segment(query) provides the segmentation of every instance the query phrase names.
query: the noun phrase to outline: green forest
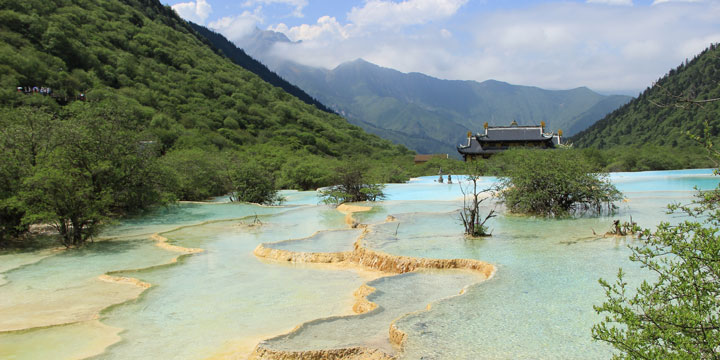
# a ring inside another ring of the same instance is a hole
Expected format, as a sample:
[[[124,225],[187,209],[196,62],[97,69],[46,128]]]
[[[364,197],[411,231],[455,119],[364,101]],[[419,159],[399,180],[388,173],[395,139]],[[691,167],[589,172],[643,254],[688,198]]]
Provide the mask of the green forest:
[[[0,243],[23,234],[32,223],[54,223],[67,246],[82,243],[111,218],[178,200],[201,200],[228,193],[249,194],[242,201],[264,201],[243,190],[250,184],[270,184],[273,188],[312,189],[333,184],[335,169],[345,163],[367,162],[376,182],[406,181],[413,152],[363,131],[335,114],[322,111],[273,86],[214,51],[184,20],[156,0],[32,0],[20,2],[1,0],[0,9],[0,152],[0,237]]]
[[[610,149],[611,153],[616,152],[615,159],[626,155],[628,149],[638,149],[636,157],[648,157],[655,153],[657,157],[679,158],[688,161],[683,167],[707,167],[711,165],[702,146],[694,140],[692,136],[703,136],[707,122],[711,140],[718,140],[720,132],[720,101],[703,102],[710,99],[720,98],[720,46],[713,44],[700,54],[671,70],[667,74],[629,103],[621,107],[571,139],[575,146],[583,148]],[[657,168],[652,164],[648,164],[649,169]],[[667,162],[674,163],[674,159]]]

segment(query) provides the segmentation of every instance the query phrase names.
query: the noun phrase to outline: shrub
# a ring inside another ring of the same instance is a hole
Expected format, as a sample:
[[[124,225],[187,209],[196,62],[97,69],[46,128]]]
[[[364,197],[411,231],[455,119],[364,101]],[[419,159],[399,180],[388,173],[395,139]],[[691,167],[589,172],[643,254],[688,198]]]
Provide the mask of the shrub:
[[[565,216],[579,212],[588,212],[599,213],[606,209],[611,212],[615,207],[614,202],[622,198],[621,194],[607,178],[607,173],[597,172],[581,153],[572,149],[554,150],[523,150],[508,151],[501,158],[507,165],[503,176],[500,180],[500,197],[510,212],[552,217]]]
[[[323,202],[330,204],[339,204],[347,202],[374,201],[384,199],[385,195],[383,191],[385,185],[376,183],[370,179],[367,173],[369,168],[367,164],[356,162],[358,161],[349,160],[340,167],[336,169],[336,182],[337,184],[320,191]]]

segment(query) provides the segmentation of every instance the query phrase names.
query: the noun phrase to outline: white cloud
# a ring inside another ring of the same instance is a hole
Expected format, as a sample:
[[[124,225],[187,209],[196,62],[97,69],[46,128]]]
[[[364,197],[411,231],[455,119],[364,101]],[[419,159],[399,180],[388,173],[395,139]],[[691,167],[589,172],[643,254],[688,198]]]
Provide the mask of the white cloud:
[[[617,5],[630,6],[634,5],[632,0],[587,0],[587,3],[594,3],[612,5]]]
[[[357,26],[362,27],[370,25],[385,27],[404,25],[422,24],[427,22],[446,18],[455,14],[461,6],[465,4],[469,0],[406,0],[401,2],[397,2],[381,0],[369,0],[361,7],[353,7],[348,15],[348,19]]]
[[[290,28],[289,28],[283,22],[274,27],[270,27],[267,29],[285,33],[292,41],[304,41],[321,39],[325,40],[330,39],[346,39],[350,36],[349,31],[352,26],[350,25],[342,26],[334,17],[324,16],[318,19],[316,23],[312,25],[304,24]]]
[[[261,13],[261,7],[257,7],[253,12],[245,11],[241,15],[223,17],[208,24],[209,27],[214,30],[221,33],[230,40],[234,42],[239,41],[252,33],[263,20]]]
[[[196,0],[172,5],[172,9],[174,9],[183,19],[197,23],[202,25],[208,17],[212,11],[211,5],[205,0]]]
[[[712,4],[676,4],[672,6],[602,7],[568,3],[558,3],[520,10],[496,13],[484,18],[481,25],[475,29],[476,46],[486,54],[500,55],[505,60],[501,67],[492,72],[474,71],[476,77],[488,76],[506,81],[552,88],[568,88],[585,85],[598,90],[638,90],[643,89],[686,58],[693,56],[719,38],[708,35],[720,33],[720,7]]]
[[[686,39],[684,43],[679,47],[676,55],[679,57],[691,58],[694,55],[699,53],[706,48],[709,44],[714,43],[720,43],[720,32],[708,35],[693,37]]]
[[[700,2],[700,0],[654,0],[652,4],[653,5],[661,4],[666,3],[670,3],[693,2]]]
[[[293,7],[292,16],[301,18],[304,17],[302,11],[308,4],[308,0],[248,0],[242,5],[246,7],[251,7],[255,6],[259,4],[263,5],[274,4],[284,4]]]
[[[278,44],[273,51],[276,56],[313,66],[332,68],[343,62],[363,58],[376,64],[406,72],[420,72],[440,78],[481,81],[491,79],[555,89],[563,89],[585,86],[602,91],[640,91],[686,59],[691,58],[711,43],[720,41],[720,2],[676,2],[659,6],[600,6],[596,4],[565,2],[553,2],[541,5],[516,9],[506,9],[465,14],[451,9],[444,13],[453,15],[414,16],[412,21],[404,19],[397,12],[394,20],[382,15],[364,17],[362,21],[357,18],[345,24],[332,17],[323,17],[314,24],[289,27],[283,24],[271,28],[303,42]],[[394,3],[369,0],[363,9],[384,5],[391,9],[399,9],[399,4],[420,4],[412,0]],[[378,24],[379,19],[385,19],[392,24]],[[354,9],[350,14],[361,14]]]

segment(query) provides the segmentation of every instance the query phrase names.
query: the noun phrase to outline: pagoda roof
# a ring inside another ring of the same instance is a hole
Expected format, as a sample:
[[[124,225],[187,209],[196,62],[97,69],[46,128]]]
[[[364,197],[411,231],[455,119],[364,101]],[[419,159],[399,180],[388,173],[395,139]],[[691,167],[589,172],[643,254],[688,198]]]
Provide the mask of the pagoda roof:
[[[461,145],[457,147],[458,152],[462,154],[477,154],[484,153],[484,151],[482,147],[475,136],[471,137],[470,137],[467,145]]]
[[[543,128],[539,126],[511,126],[507,127],[491,127],[487,128],[485,134],[478,134],[477,137],[479,141],[486,142],[520,141],[547,141],[553,138],[551,135],[545,135],[543,132]]]

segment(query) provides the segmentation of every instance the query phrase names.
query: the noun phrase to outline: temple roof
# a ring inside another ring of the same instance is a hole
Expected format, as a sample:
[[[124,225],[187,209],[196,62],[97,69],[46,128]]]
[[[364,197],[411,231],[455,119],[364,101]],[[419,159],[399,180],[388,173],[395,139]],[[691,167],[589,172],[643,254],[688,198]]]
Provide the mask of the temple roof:
[[[483,152],[482,146],[480,144],[475,136],[471,137],[470,137],[467,145],[461,145],[457,147],[458,152],[462,154],[478,154]]]
[[[561,139],[559,135],[551,134],[544,134],[544,126],[519,126],[514,122],[509,126],[486,127],[485,132],[470,136],[466,145],[460,145],[456,148],[460,154],[477,155],[488,155],[500,152],[508,148],[508,144],[493,144],[490,143],[517,143],[524,144],[542,142],[546,143],[546,147],[552,148],[560,144]]]
[[[486,134],[478,134],[478,140],[485,142],[518,141],[547,141],[553,137],[543,134],[542,127],[536,126],[511,126],[509,127],[491,127],[486,130]]]

